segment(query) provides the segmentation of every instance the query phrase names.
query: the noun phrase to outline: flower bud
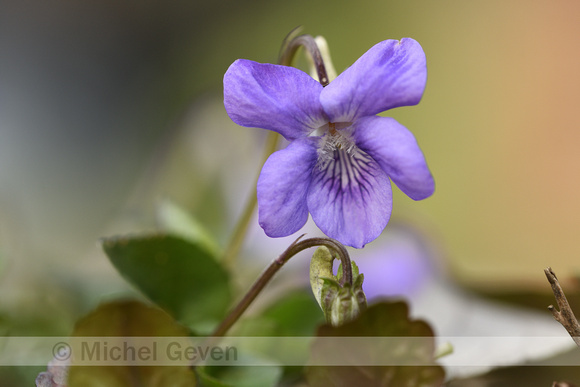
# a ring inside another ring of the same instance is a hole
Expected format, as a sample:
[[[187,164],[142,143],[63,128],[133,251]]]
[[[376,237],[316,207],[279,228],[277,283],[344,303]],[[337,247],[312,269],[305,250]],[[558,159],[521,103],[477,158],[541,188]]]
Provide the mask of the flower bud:
[[[310,269],[310,279],[313,292],[325,316],[327,322],[334,326],[339,326],[355,319],[366,307],[366,297],[362,289],[362,284],[365,277],[358,272],[358,268],[355,263],[351,261],[353,280],[352,284],[341,284],[342,275],[342,271],[340,266],[336,277],[332,272],[332,263],[335,258],[327,247],[322,246],[317,249],[312,257]]]

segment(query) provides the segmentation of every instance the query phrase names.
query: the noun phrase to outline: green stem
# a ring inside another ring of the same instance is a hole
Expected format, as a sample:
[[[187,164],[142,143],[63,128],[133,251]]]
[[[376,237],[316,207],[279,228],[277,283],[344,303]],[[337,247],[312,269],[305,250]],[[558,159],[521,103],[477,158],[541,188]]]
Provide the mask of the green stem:
[[[229,243],[224,252],[222,258],[224,263],[229,266],[232,266],[241,249],[251,220],[257,203],[257,177],[253,190],[250,195],[243,212],[239,219]],[[277,149],[278,141],[280,137],[278,133],[272,131],[268,133],[265,148],[262,164],[264,164],[269,156]]]
[[[292,257],[303,250],[311,247],[320,246],[325,246],[331,250],[341,261],[342,265],[342,276],[341,285],[347,284],[352,287],[352,269],[350,259],[346,248],[338,242],[329,238],[312,238],[301,240],[302,236],[297,239],[275,260],[266,269],[255,282],[242,299],[236,306],[215,330],[210,337],[223,337],[231,327],[240,317],[283,265]]]

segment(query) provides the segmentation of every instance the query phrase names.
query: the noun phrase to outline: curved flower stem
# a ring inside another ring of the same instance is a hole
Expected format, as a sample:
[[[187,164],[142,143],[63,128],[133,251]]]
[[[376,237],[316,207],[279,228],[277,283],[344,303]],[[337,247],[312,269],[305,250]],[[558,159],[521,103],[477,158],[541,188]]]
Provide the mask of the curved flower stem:
[[[304,46],[312,58],[317,70],[319,81],[323,87],[329,84],[329,80],[322,56],[317,44],[312,36],[308,35],[300,35],[296,36],[300,31],[300,27],[290,32],[283,42],[279,62],[280,65],[290,66],[300,46]],[[242,246],[251,219],[257,202],[257,189],[254,188],[241,216],[237,223],[232,236],[226,248],[222,257],[223,262],[227,265],[232,265]],[[280,136],[275,132],[270,132],[267,139],[266,144],[262,165],[267,159],[272,153],[276,151]],[[254,187],[258,185],[254,183]]]
[[[311,247],[320,246],[325,246],[331,250],[331,252],[341,260],[342,266],[342,277],[340,285],[342,286],[346,284],[352,286],[352,269],[350,259],[346,248],[338,242],[329,238],[312,238],[300,240],[304,235],[298,238],[276,259],[271,263],[255,282],[239,303],[236,306],[215,330],[210,337],[220,337],[224,335],[239,318],[278,271],[288,260],[301,251]]]
[[[329,80],[322,56],[317,44],[313,37],[306,34],[293,37],[300,30],[295,28],[289,35],[284,42],[279,60],[279,64],[287,66],[290,66],[296,53],[300,46],[303,46],[308,52],[314,62],[319,80],[323,87],[327,86],[329,84]]]

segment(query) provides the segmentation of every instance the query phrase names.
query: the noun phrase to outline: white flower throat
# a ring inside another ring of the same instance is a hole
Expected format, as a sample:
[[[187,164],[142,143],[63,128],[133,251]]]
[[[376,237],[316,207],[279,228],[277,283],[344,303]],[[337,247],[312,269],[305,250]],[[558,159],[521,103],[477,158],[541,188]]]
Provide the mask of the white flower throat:
[[[320,143],[317,152],[318,158],[317,165],[320,170],[327,168],[328,164],[335,159],[335,151],[342,150],[352,156],[357,148],[353,139],[352,138],[352,123],[348,122],[343,123],[328,123],[317,129],[312,135],[320,136]]]

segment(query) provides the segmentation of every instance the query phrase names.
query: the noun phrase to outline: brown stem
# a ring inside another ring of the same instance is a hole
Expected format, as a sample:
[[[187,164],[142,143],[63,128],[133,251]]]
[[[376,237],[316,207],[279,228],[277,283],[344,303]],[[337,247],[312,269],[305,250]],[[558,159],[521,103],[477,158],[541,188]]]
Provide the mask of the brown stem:
[[[296,36],[296,35],[300,30],[300,28],[296,28],[288,35],[283,44],[279,60],[279,64],[287,66],[290,66],[295,55],[298,49],[302,46],[307,50],[315,65],[319,81],[323,87],[327,86],[329,84],[329,80],[322,56],[318,47],[313,37],[307,34]]]
[[[239,318],[262,290],[269,282],[277,271],[292,257],[303,250],[311,247],[320,246],[325,246],[331,250],[341,261],[342,265],[342,274],[341,285],[347,284],[352,286],[352,269],[350,259],[346,248],[338,242],[329,238],[313,238],[300,240],[304,235],[298,238],[275,260],[266,269],[260,276],[237,305],[214,331],[210,337],[220,337],[224,335]]]
[[[554,306],[550,305],[548,308],[552,313],[554,317],[568,332],[576,344],[580,347],[580,326],[569,304],[562,288],[555,274],[549,266],[544,271],[547,278],[552,288],[559,310],[556,310]]]

